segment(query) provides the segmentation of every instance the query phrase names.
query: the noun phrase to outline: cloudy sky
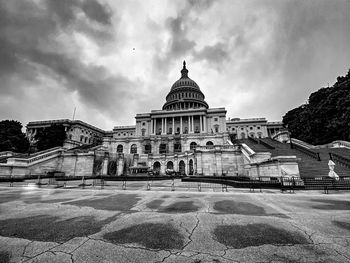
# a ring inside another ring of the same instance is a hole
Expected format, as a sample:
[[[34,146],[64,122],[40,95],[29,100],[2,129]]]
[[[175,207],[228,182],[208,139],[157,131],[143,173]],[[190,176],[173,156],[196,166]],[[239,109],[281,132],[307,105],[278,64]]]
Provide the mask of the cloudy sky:
[[[265,117],[272,121],[280,120],[287,111],[306,102],[310,93],[324,86],[332,85],[338,75],[345,75],[350,67],[350,1],[335,0],[275,0],[271,1],[257,0],[208,0],[204,1],[194,0],[183,1],[177,0],[123,0],[0,0],[0,119],[16,119],[25,124],[30,121],[52,119],[71,118],[76,106],[76,118],[110,131],[116,125],[133,125],[135,114],[161,108],[173,82],[179,78],[183,59],[187,62],[190,77],[197,82],[203,92],[210,107],[227,107],[227,117]]]

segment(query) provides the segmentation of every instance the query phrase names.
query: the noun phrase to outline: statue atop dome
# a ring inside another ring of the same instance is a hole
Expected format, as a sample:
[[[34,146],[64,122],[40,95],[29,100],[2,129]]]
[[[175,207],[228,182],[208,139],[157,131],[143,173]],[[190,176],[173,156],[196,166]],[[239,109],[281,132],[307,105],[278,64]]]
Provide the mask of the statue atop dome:
[[[183,69],[181,70],[181,74],[182,74],[181,78],[188,78],[188,71],[186,67],[186,63],[187,62],[183,61]]]

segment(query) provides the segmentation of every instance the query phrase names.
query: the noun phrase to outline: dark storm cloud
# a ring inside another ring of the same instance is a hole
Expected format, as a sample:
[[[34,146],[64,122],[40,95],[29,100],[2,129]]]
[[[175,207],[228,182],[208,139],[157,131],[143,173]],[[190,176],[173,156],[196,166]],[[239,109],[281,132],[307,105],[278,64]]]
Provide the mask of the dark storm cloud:
[[[209,63],[213,63],[219,65],[220,65],[226,60],[230,60],[230,53],[228,50],[228,46],[223,43],[216,43],[215,45],[207,46],[206,46],[201,50],[198,52],[194,52],[194,56],[195,60],[204,60],[208,62]]]
[[[308,0],[310,1],[257,1],[255,8],[263,11],[262,14],[270,14],[274,18],[267,32],[271,37],[264,48],[254,51],[250,44],[246,33],[247,29],[237,30],[241,33],[237,39],[235,49],[238,53],[238,57],[245,57],[244,63],[240,64],[240,69],[239,73],[243,76],[249,76],[250,82],[243,89],[254,91],[254,96],[260,99],[251,98],[256,102],[249,105],[251,112],[259,112],[259,109],[265,109],[263,115],[282,116],[289,110],[305,102],[311,93],[325,85],[334,83],[337,76],[344,74],[350,66],[350,55],[347,47],[350,40],[350,34],[348,34],[350,27],[350,1]],[[252,27],[265,19],[252,19]]]
[[[28,84],[46,85],[39,80],[39,76],[44,76],[55,80],[61,88],[71,91],[77,91],[82,102],[103,111],[107,111],[123,105],[123,95],[128,92],[134,83],[123,76],[111,76],[107,69],[101,66],[83,63],[79,47],[74,43],[73,34],[77,32],[86,35],[90,41],[98,43],[103,36],[107,40],[112,38],[110,33],[112,13],[108,7],[95,0],[82,1],[76,0],[46,0],[37,4],[33,1],[11,0],[12,1],[0,0],[0,78],[1,82],[0,89],[1,94],[15,97],[22,93]],[[64,43],[59,41],[64,34]]]
[[[165,25],[170,35],[170,38],[168,43],[168,47],[165,53],[161,54],[156,54],[155,58],[156,66],[163,71],[167,71],[172,61],[176,60],[177,61],[184,59],[192,53],[196,44],[196,42],[188,37],[188,31],[195,19],[190,17],[191,12],[195,13],[195,16],[199,15],[206,10],[207,10],[216,2],[212,0],[188,0],[183,8],[179,11],[175,17],[170,17],[166,20]]]

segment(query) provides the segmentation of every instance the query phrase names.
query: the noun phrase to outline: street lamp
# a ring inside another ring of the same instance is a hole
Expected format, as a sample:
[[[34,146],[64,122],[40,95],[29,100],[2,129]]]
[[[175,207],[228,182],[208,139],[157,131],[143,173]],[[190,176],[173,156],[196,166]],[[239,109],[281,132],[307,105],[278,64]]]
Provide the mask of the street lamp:
[[[293,145],[292,141],[291,134],[288,128],[288,124],[286,125],[287,131],[287,132],[289,139],[290,144],[290,148],[293,149]]]

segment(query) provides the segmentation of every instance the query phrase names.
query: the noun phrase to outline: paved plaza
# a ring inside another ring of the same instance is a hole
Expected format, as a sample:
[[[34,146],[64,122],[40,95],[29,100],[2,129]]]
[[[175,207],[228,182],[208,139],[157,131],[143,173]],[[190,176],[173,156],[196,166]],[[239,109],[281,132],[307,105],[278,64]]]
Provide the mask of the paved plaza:
[[[316,191],[291,193],[281,193],[277,190],[250,193],[248,189],[237,189],[229,188],[227,192],[222,192],[220,186],[202,185],[200,193],[196,185],[182,185],[179,181],[175,181],[175,191],[171,191],[172,181],[155,182],[147,192],[147,182],[138,182],[128,183],[126,190],[122,190],[121,181],[111,186],[80,189],[72,184],[65,189],[56,189],[47,187],[37,188],[32,184],[12,187],[4,184],[0,186],[0,262],[190,262],[194,263],[213,262],[350,262],[350,197],[349,193],[333,192],[328,195]]]

